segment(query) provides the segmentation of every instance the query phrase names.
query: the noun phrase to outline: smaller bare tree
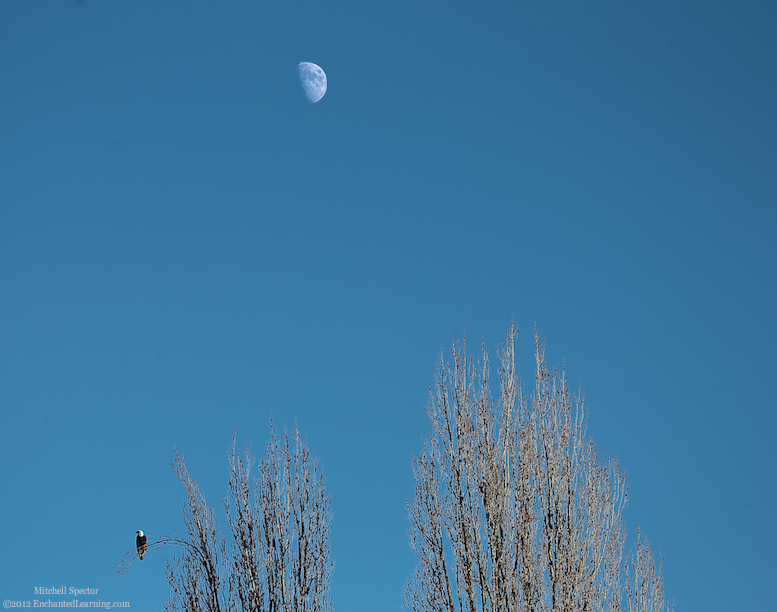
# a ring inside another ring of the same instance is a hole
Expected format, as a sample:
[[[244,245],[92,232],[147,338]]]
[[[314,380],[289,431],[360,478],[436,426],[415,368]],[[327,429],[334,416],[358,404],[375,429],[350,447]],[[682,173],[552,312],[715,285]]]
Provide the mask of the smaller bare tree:
[[[241,454],[236,452],[236,431],[228,457],[229,469],[228,494],[222,498],[230,537],[224,537],[218,523],[215,508],[207,503],[198,485],[189,474],[182,456],[176,450],[172,467],[187,491],[187,501],[184,507],[185,532],[174,537],[160,536],[149,537],[147,549],[151,551],[173,543],[181,548],[181,553],[167,563],[166,574],[172,593],[164,608],[170,612],[331,612],[330,588],[333,565],[330,559],[329,535],[331,523],[331,505],[320,463],[310,452],[296,425],[292,436],[285,432],[282,439],[276,435],[271,422],[267,453],[259,463],[258,478],[250,479],[255,460],[249,447]],[[116,576],[123,574],[138,554],[130,550],[114,568]]]

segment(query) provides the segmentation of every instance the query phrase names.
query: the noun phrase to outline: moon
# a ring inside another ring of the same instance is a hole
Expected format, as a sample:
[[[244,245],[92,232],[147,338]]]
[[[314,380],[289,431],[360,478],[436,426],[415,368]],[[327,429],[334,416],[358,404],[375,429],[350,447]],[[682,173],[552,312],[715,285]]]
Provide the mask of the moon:
[[[309,62],[301,62],[297,64],[298,78],[301,87],[305,95],[310,102],[314,103],[320,100],[326,92],[327,86],[327,79],[323,70],[316,64]]]

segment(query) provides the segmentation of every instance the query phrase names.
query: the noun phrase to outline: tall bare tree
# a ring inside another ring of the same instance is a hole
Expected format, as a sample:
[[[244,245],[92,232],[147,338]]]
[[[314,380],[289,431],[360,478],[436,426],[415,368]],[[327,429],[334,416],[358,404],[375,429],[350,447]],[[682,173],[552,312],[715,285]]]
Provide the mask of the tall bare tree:
[[[571,392],[564,368],[549,368],[544,348],[535,329],[535,376],[530,397],[526,397],[515,369],[514,344],[518,331],[512,322],[505,343],[499,348],[499,399],[492,399],[488,353],[482,345],[478,363],[466,354],[466,339],[454,344],[449,362],[441,354],[426,407],[432,428],[419,457],[414,457],[415,495],[408,503],[409,542],[418,560],[415,572],[403,591],[403,607],[410,612],[484,612],[489,611],[556,612],[621,610],[625,530],[621,515],[628,499],[625,477],[615,460],[602,461],[586,431],[587,413],[582,391]]]
[[[167,565],[167,575],[172,595],[164,608],[172,612],[243,612],[329,612],[331,608],[330,584],[333,566],[330,559],[329,538],[331,507],[321,466],[309,451],[296,426],[291,438],[285,431],[282,439],[277,436],[272,425],[265,456],[259,463],[258,477],[250,478],[255,461],[249,447],[241,454],[236,452],[236,433],[228,456],[229,470],[228,493],[223,499],[229,536],[224,537],[217,524],[215,509],[207,504],[196,483],[190,478],[182,457],[176,452],[173,468],[187,490],[187,504],[184,511],[186,533],[168,541],[182,546],[182,553]]]

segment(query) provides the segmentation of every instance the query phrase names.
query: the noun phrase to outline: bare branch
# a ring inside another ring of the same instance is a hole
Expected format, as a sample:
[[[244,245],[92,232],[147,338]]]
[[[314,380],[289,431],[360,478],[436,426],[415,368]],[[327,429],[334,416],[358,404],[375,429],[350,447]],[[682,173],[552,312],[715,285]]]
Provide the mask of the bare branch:
[[[666,601],[663,589],[663,559],[659,558],[657,567],[647,539],[643,537],[641,530],[637,526],[637,537],[634,550],[627,560],[626,572],[627,578],[626,582],[627,608],[628,612],[673,612],[675,606]]]
[[[180,538],[166,536],[159,534],[150,534],[147,535],[147,542],[146,553],[151,552],[159,549],[167,545],[176,545],[186,547],[190,546],[190,543]],[[123,575],[129,568],[132,563],[138,556],[137,549],[133,548],[125,553],[121,560],[110,569],[115,577]]]
[[[168,562],[166,572],[171,591],[170,599],[164,608],[171,611],[186,610],[203,610],[207,612],[220,612],[228,607],[222,577],[224,573],[222,565],[225,553],[225,543],[217,523],[215,509],[208,505],[196,482],[192,480],[185,465],[184,458],[176,451],[172,467],[187,491],[187,504],[184,510],[185,537],[181,538],[187,542],[179,556]]]

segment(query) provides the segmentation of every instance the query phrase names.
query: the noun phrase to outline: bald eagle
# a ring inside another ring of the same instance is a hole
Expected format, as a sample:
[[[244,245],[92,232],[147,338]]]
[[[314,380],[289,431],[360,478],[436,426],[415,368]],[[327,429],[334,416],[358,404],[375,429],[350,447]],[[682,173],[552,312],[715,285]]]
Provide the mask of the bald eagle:
[[[143,560],[145,554],[147,549],[147,537],[141,529],[137,531],[136,543],[138,555],[140,560]]]

